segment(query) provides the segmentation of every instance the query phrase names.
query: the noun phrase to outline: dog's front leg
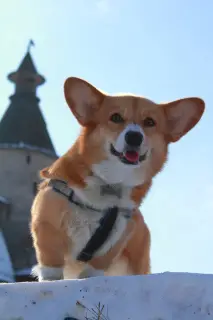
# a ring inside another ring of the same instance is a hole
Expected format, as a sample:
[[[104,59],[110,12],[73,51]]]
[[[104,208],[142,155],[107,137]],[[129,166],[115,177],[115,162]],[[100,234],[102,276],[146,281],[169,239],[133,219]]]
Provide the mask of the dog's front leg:
[[[91,265],[86,264],[84,268],[80,274],[79,274],[78,278],[80,279],[94,277],[100,276],[104,276],[104,271],[93,268]]]
[[[32,224],[32,233],[34,245],[36,253],[36,257],[39,264],[33,268],[33,274],[37,276],[39,281],[45,281],[58,280],[63,279],[64,258],[66,250],[66,241],[64,233],[60,230],[58,230],[53,226],[47,222],[36,221],[36,223]]]

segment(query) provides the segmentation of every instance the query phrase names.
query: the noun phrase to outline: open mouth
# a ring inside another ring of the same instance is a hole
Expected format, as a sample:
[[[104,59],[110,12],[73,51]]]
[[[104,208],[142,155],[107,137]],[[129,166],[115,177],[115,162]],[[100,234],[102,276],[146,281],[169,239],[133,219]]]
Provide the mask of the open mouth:
[[[145,160],[147,156],[147,151],[142,155],[140,155],[138,151],[129,149],[127,149],[123,152],[119,152],[115,149],[113,145],[111,143],[110,148],[111,154],[118,157],[121,162],[127,164],[132,165],[136,165],[141,162]]]

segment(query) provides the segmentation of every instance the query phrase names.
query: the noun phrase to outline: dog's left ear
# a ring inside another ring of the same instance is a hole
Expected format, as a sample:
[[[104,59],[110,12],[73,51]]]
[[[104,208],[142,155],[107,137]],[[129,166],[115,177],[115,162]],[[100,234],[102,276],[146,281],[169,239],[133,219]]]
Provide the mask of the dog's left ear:
[[[205,104],[203,100],[199,98],[194,97],[182,99],[168,103],[163,105],[166,114],[167,124],[167,132],[166,132],[169,142],[176,142],[196,125],[199,121],[203,113],[205,108]]]
[[[66,101],[71,110],[78,121],[82,126],[86,126],[94,121],[94,114],[99,108],[103,100],[105,95],[103,93],[86,81],[82,79],[74,77],[71,77],[65,80],[64,87],[64,92]]]

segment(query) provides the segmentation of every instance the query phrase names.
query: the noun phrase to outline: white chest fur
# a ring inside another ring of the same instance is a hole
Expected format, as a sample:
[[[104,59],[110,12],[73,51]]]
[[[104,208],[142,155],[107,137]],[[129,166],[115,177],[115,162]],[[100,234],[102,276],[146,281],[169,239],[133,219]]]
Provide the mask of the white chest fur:
[[[99,177],[100,177],[105,181],[110,184],[121,183],[125,186],[134,187],[143,183],[144,183],[145,179],[145,169],[144,172],[140,169],[141,164],[132,166],[125,164],[124,164],[119,161],[112,156],[108,156],[112,158],[107,159],[98,164],[94,164],[92,168],[94,173]]]
[[[119,207],[119,213],[112,231],[109,237],[103,246],[96,252],[95,256],[99,255],[103,255],[109,251],[116,243],[119,240],[126,228],[128,220],[126,217],[126,211],[121,209],[123,208],[132,210],[135,206],[135,204],[131,199],[132,186],[121,186],[120,198],[115,194],[103,194],[100,192],[103,182],[100,178],[92,176],[87,178],[87,187],[83,189],[73,188],[74,191],[77,198],[83,203],[103,211],[104,215],[104,209],[115,206]],[[83,209],[70,202],[70,204],[72,211],[72,216],[69,223],[68,234],[70,236],[72,243],[72,255],[74,260],[91,238],[95,231],[99,226],[99,222],[103,214],[87,208]]]
[[[70,204],[72,209],[72,217],[69,224],[68,231],[68,235],[72,242],[72,258],[76,259],[78,255],[86,245],[91,238],[95,231],[99,226],[99,222],[101,218],[101,213],[95,212],[91,210],[81,208],[73,204]],[[126,228],[128,220],[124,216],[120,211],[117,218],[117,219],[108,239],[95,254],[95,256],[100,256],[106,254],[116,243],[120,238]]]

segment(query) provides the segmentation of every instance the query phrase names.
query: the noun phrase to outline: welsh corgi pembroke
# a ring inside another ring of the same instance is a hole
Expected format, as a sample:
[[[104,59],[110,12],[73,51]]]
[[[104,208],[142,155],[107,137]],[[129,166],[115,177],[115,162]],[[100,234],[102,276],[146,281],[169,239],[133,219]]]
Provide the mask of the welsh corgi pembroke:
[[[70,109],[82,128],[79,136],[71,148],[49,167],[41,170],[42,182],[33,203],[31,213],[31,231],[38,264],[32,270],[38,277],[38,281],[45,281],[75,278],[83,278],[101,275],[137,275],[150,273],[150,232],[139,209],[142,202],[151,186],[153,177],[162,169],[167,159],[168,149],[169,144],[177,141],[196,125],[204,112],[205,104],[202,99],[195,97],[186,98],[166,103],[159,104],[140,96],[129,94],[108,95],[81,78],[71,77],[64,82],[64,92],[66,101]]]

